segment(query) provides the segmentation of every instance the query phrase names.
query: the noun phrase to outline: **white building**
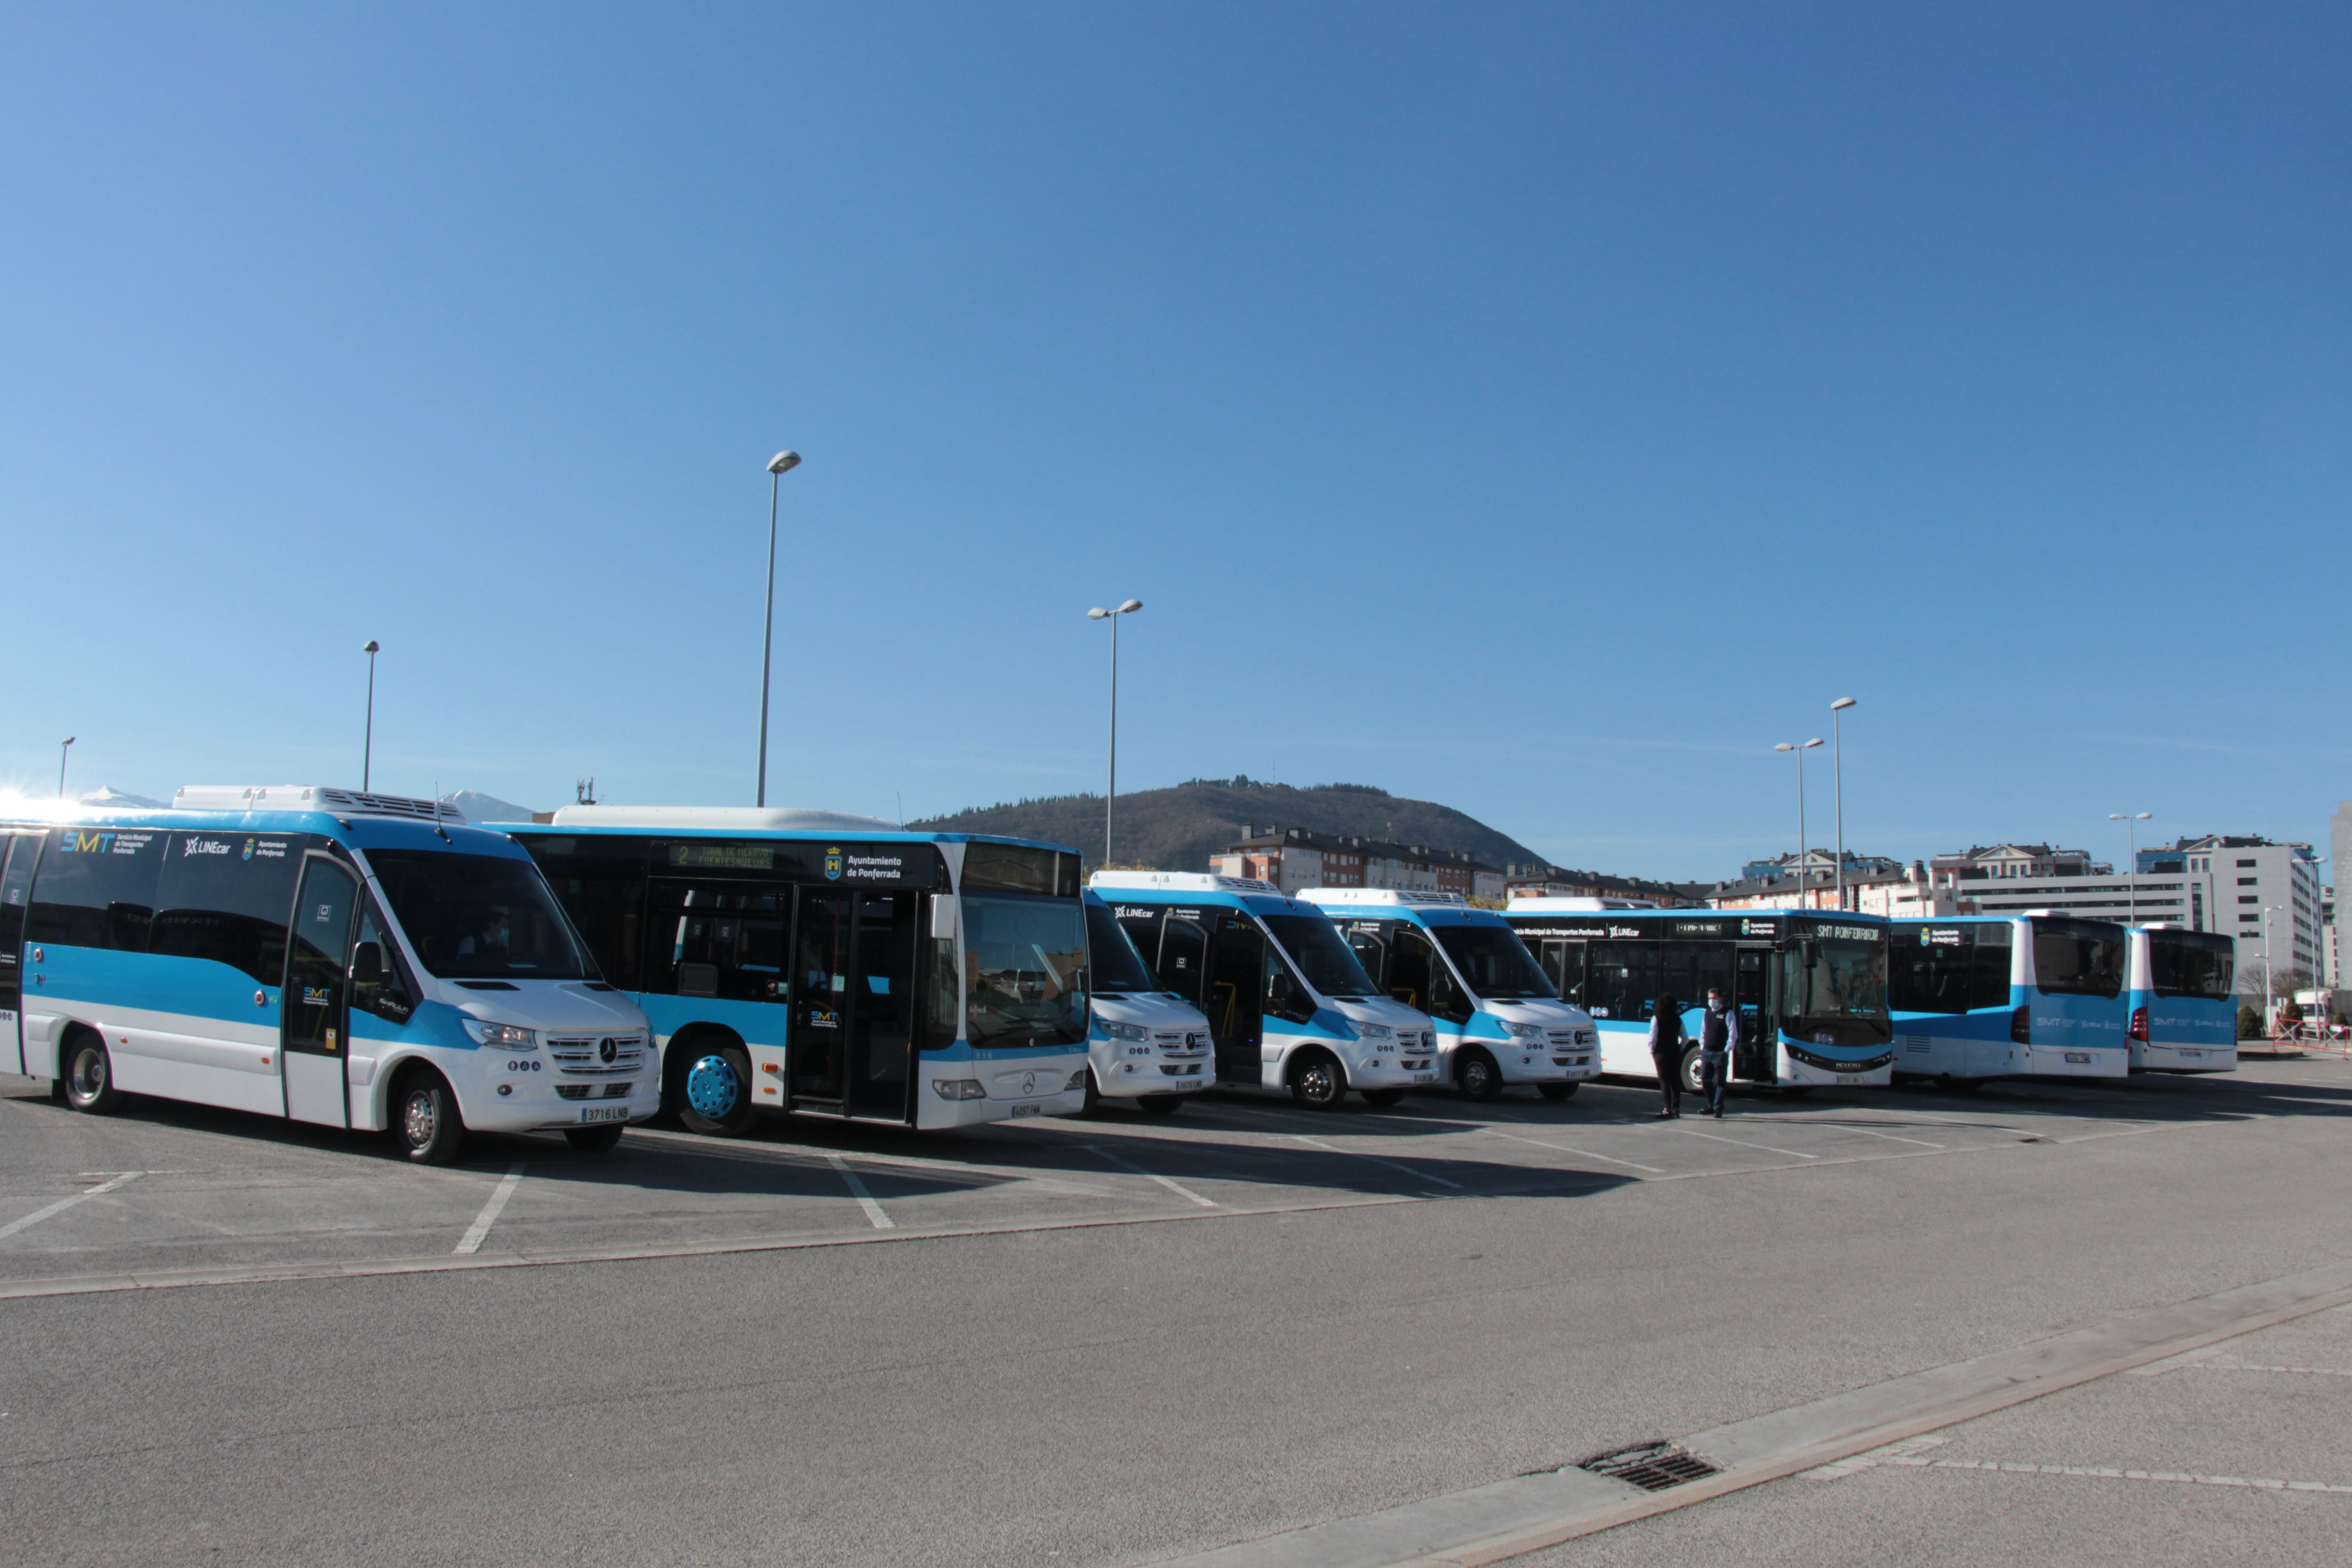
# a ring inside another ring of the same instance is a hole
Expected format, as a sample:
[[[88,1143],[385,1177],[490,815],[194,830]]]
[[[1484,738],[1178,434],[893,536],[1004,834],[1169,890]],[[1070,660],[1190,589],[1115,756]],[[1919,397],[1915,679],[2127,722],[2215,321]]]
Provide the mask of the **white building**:
[[[1355,836],[1328,835],[1306,829],[1244,826],[1244,837],[1211,857],[1208,869],[1216,874],[1265,879],[1288,893],[1313,887],[1371,888],[1459,893],[1465,898],[1498,901],[1505,896],[1506,876],[1465,852],[1391,843]]]

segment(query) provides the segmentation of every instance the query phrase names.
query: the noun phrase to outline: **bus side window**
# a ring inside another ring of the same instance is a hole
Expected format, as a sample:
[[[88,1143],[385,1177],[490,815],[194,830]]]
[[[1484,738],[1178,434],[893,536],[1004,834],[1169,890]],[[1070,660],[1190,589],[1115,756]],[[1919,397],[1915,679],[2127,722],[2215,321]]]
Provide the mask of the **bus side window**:
[[[32,894],[25,941],[124,952],[147,952],[167,833],[162,831],[62,827],[51,831]]]
[[[416,988],[372,895],[362,898],[358,931],[351,962],[352,1005],[394,1023],[405,1023],[415,1010]]]
[[[1585,944],[1550,939],[1543,943],[1542,963],[1548,976],[1552,980],[1563,1001],[1580,1008],[1585,1005]]]
[[[1428,1011],[1431,998],[1433,946],[1426,937],[1410,927],[1400,927],[1395,933],[1390,954],[1386,990],[1392,998],[1417,1010]]]
[[[1345,940],[1376,986],[1385,987],[1387,950],[1380,936],[1374,931],[1359,929],[1348,931]]]
[[[1160,986],[1207,1012],[1202,1000],[1203,963],[1207,935],[1199,924],[1171,915],[1166,921],[1154,973]]]
[[[1424,936],[1423,941],[1431,949],[1427,963],[1428,998],[1424,1010],[1433,1016],[1457,1025],[1466,1023],[1475,1011],[1461,984],[1444,960]]]

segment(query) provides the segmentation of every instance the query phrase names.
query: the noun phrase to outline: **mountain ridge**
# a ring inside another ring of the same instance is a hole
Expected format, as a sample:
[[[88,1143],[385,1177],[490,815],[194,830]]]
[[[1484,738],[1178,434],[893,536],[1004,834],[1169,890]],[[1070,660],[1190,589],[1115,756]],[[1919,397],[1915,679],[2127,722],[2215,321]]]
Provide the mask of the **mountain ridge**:
[[[1441,804],[1393,796],[1371,786],[1339,784],[1302,787],[1258,783],[1244,775],[1229,780],[1192,779],[1181,784],[1118,795],[1115,816],[1114,860],[1167,870],[1205,871],[1211,855],[1243,837],[1243,829],[1296,828],[1465,852],[1498,870],[1511,864],[1543,864],[1544,857],[1472,816]],[[1063,843],[1078,847],[1090,867],[1101,858],[1104,796],[1088,793],[1007,802],[908,823],[910,830],[984,833]]]

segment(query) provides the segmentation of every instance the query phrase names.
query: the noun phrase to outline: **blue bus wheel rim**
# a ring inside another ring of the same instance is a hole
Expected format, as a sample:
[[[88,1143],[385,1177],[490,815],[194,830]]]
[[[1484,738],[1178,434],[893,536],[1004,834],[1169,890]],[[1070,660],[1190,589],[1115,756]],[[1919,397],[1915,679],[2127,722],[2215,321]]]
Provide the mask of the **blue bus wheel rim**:
[[[687,1078],[686,1092],[688,1104],[706,1119],[721,1120],[735,1109],[740,1090],[740,1079],[725,1058],[715,1054],[703,1057],[693,1064]]]

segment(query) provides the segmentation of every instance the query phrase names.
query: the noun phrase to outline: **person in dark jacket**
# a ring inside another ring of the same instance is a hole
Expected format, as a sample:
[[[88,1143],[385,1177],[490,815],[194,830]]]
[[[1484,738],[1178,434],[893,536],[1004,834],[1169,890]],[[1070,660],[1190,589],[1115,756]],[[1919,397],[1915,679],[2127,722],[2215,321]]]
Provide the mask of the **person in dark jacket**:
[[[1662,1105],[1656,1119],[1676,1119],[1680,1116],[1681,1065],[1685,1038],[1679,1003],[1671,995],[1662,995],[1656,1002],[1649,1035],[1650,1050],[1662,1092]]]
[[[1704,1097],[1702,1113],[1723,1118],[1729,1054],[1740,1044],[1740,1020],[1737,1011],[1729,1007],[1719,987],[1708,989],[1706,1012],[1700,1026],[1700,1062]]]

